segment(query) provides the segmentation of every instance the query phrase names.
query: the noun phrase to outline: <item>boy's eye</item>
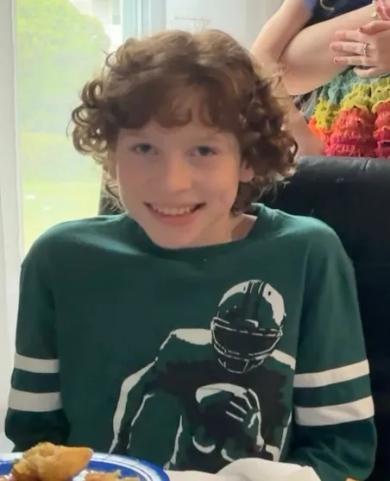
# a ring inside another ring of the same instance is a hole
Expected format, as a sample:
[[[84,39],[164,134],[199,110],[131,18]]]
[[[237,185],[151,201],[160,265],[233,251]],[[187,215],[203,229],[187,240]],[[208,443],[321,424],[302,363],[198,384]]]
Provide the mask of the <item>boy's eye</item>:
[[[145,155],[146,154],[155,154],[156,152],[156,150],[151,144],[147,143],[140,143],[131,147],[131,150],[136,153]]]
[[[209,146],[205,145],[199,145],[201,146],[197,146],[194,150],[194,154],[200,156],[207,156],[214,155],[217,153],[215,149]]]

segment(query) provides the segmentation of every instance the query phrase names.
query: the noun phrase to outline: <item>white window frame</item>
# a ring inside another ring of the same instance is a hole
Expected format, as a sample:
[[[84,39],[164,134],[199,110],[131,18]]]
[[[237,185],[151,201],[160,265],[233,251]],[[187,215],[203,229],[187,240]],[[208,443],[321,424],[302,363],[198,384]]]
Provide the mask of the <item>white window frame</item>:
[[[22,253],[21,222],[20,183],[19,167],[17,157],[17,139],[15,89],[15,67],[16,61],[14,7],[12,0],[1,0],[0,5],[0,145],[0,280],[0,443],[3,429],[4,416],[6,405],[15,333],[18,296],[18,283]]]
[[[165,29],[165,0],[122,0],[121,4],[122,14],[123,36],[123,40],[129,37],[141,38],[141,37],[152,34]]]

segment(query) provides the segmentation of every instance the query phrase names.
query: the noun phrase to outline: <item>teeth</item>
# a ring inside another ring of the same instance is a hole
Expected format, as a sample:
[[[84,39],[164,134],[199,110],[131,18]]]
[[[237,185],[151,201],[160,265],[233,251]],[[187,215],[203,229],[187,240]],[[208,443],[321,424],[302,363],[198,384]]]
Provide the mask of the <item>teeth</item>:
[[[195,206],[189,207],[182,207],[178,208],[174,207],[162,207],[156,206],[151,204],[150,207],[155,211],[163,215],[172,216],[176,216],[185,215],[191,213],[195,208]]]

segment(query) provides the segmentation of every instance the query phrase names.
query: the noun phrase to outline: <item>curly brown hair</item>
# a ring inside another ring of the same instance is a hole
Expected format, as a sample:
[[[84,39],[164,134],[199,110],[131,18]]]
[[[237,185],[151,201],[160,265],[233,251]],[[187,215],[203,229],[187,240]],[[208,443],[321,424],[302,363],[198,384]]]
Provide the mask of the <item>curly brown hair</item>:
[[[73,128],[72,133],[74,146],[79,152],[90,154],[107,170],[110,150],[115,148],[117,137],[120,129],[140,128],[153,119],[165,127],[186,125],[191,119],[192,112],[184,110],[180,105],[183,93],[194,88],[202,92],[201,119],[205,124],[235,134],[239,143],[243,162],[252,167],[256,176],[250,183],[240,184],[236,200],[232,209],[235,213],[245,211],[254,200],[259,199],[263,191],[293,172],[296,143],[284,128],[284,111],[272,93],[271,80],[265,76],[248,52],[226,33],[216,30],[207,30],[199,33],[191,33],[183,31],[166,31],[144,39],[129,39],[106,59],[105,65],[98,76],[85,85],[81,94],[81,104],[72,111]]]

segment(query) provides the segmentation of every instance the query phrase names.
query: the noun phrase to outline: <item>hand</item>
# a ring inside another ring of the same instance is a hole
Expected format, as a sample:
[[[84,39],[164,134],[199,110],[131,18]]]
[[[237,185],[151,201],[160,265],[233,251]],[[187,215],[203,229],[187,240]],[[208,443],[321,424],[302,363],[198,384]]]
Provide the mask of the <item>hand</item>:
[[[376,0],[375,3],[375,9],[377,13],[382,20],[390,20],[390,0]]]
[[[355,72],[361,77],[374,77],[384,75],[390,72],[390,51],[388,47],[390,40],[390,21],[376,20],[365,25],[358,30],[344,30],[336,32],[335,37],[335,41],[331,42],[330,47],[335,53],[334,62],[341,65],[348,65],[355,66]]]
[[[211,384],[199,388],[196,393],[196,398],[200,411],[205,418],[212,417],[218,427],[222,423],[225,432],[221,436],[221,432],[213,432],[210,426],[199,426],[192,438],[193,445],[199,452],[210,453],[216,452],[216,454],[226,461],[231,461],[246,455],[245,446],[249,438],[256,447],[259,453],[264,449],[264,440],[261,434],[261,415],[259,399],[254,391],[232,384]],[[229,436],[228,431],[234,432],[234,436]]]
[[[240,386],[225,384],[211,384],[198,389],[196,394],[200,411],[204,413],[215,411],[219,412],[224,423],[229,423],[239,426],[241,431],[251,436],[255,441],[257,446],[261,447],[265,444],[261,434],[261,413],[259,400],[256,394],[253,390],[243,388]]]

